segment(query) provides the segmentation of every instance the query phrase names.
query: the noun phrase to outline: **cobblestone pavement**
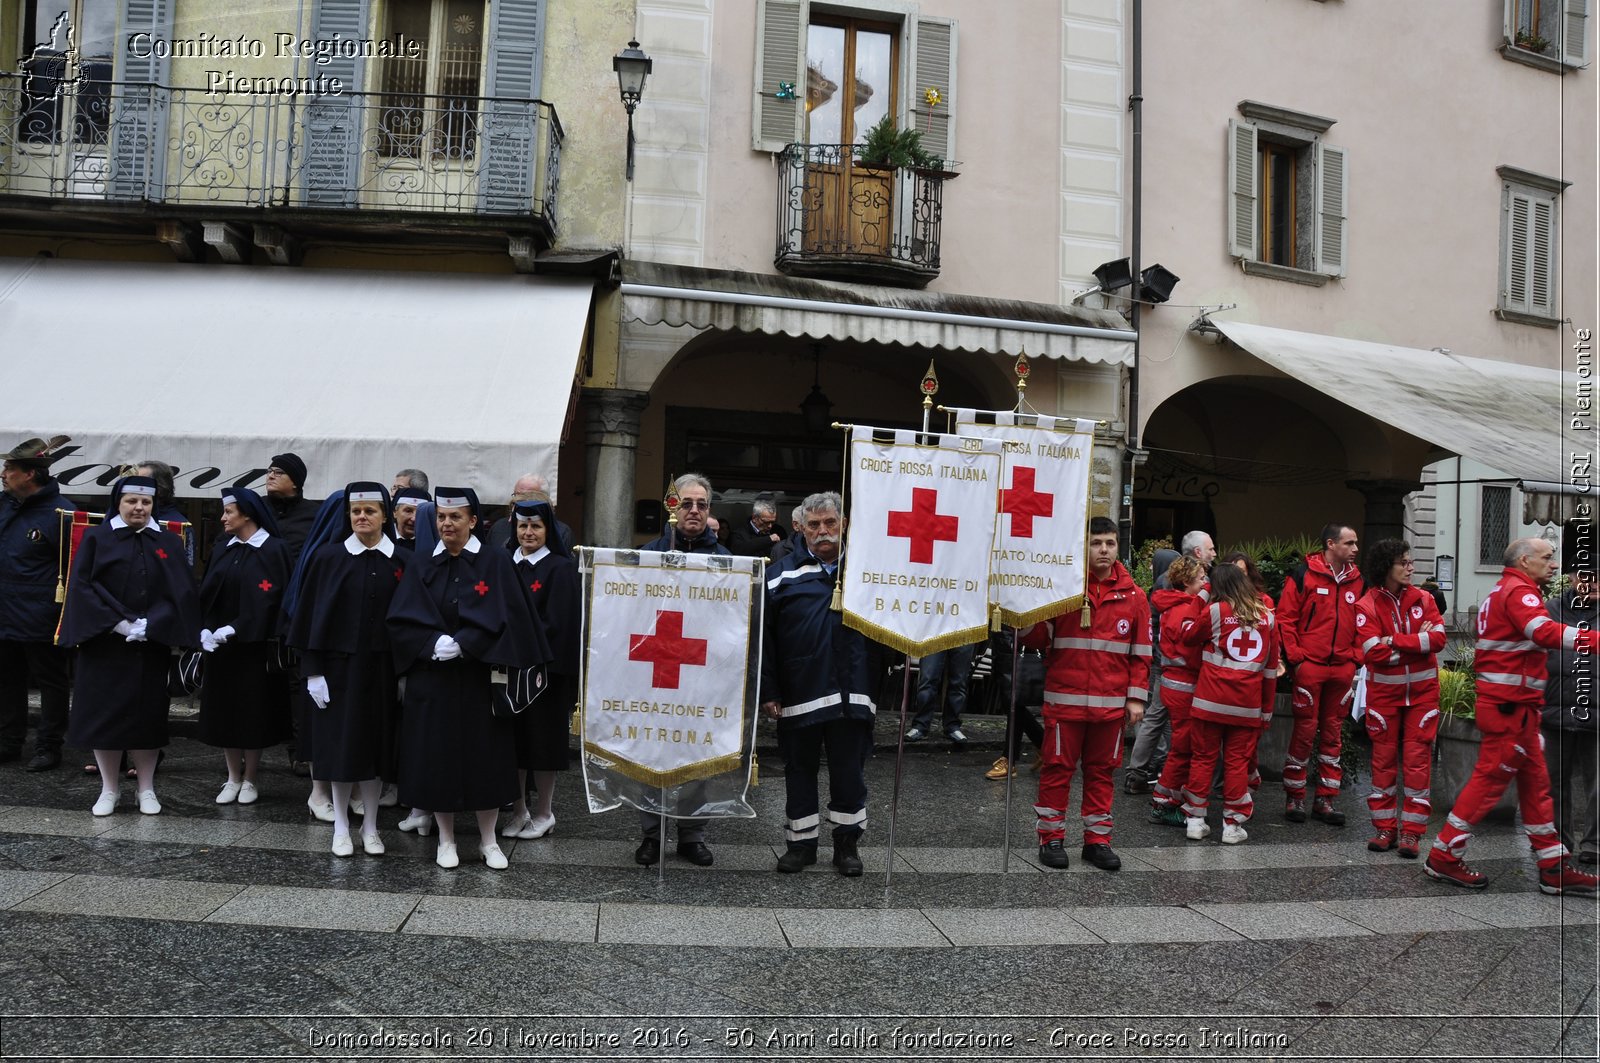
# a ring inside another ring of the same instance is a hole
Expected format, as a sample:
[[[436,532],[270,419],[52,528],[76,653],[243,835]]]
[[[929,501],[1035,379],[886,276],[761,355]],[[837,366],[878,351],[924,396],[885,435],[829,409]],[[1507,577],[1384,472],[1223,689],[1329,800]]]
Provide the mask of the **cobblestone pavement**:
[[[432,841],[393,829],[402,810],[383,810],[384,857],[330,855],[331,829],[306,815],[307,781],[291,775],[281,749],[268,754],[256,806],[215,806],[221,755],[180,736],[157,777],[164,813],[151,818],[131,809],[131,781],[116,815],[98,820],[87,811],[98,790],[74,750],[59,771],[28,775],[14,762],[0,769],[0,1058],[930,1059],[1091,1058],[1597,1058],[1597,906],[1592,900],[1541,895],[1525,843],[1509,821],[1486,826],[1469,853],[1491,882],[1476,893],[1427,880],[1416,863],[1366,851],[1360,788],[1344,800],[1349,827],[1283,823],[1275,783],[1264,787],[1248,844],[1228,848],[1145,822],[1146,798],[1117,794],[1118,874],[1074,865],[1063,873],[1039,868],[1032,831],[1033,774],[1016,775],[1005,832],[1006,785],[982,777],[1001,747],[1000,720],[972,719],[965,749],[931,740],[906,748],[892,874],[885,876],[897,728],[885,716],[871,763],[866,877],[842,879],[823,855],[806,873],[780,877],[782,770],[765,730],[756,819],[713,823],[714,867],[697,869],[669,853],[663,874],[633,864],[633,813],[587,814],[576,770],[559,778],[556,832],[541,841],[504,841],[509,870],[486,869],[464,821],[459,869],[437,868]]]

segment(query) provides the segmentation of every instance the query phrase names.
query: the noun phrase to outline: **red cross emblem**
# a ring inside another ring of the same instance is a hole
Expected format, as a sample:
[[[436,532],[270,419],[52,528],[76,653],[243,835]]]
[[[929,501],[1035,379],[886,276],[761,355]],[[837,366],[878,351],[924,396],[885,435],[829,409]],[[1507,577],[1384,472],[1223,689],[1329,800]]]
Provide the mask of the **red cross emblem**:
[[[401,580],[403,576],[403,570],[399,568],[394,569],[394,576],[397,581]]]
[[[1225,639],[1225,648],[1232,659],[1245,663],[1252,662],[1261,655],[1263,648],[1263,639],[1255,629],[1236,628]]]
[[[1034,467],[1019,466],[1014,468],[1012,485],[1002,491],[1000,509],[1011,517],[1010,535],[1017,538],[1032,538],[1034,518],[1047,518],[1053,516],[1053,494],[1035,491],[1036,471]]]
[[[937,541],[956,541],[959,517],[937,514],[937,490],[929,488],[912,488],[912,508],[908,511],[890,511],[888,515],[888,535],[911,539],[909,560],[913,563],[933,564],[934,546]]]
[[[263,592],[268,592],[272,589],[273,585],[269,580],[264,579],[258,584],[258,588]]]
[[[542,589],[542,581],[536,580],[530,585],[530,590],[536,593]]]
[[[472,588],[482,597],[486,595],[489,591],[489,587],[485,581],[481,580]]]
[[[704,666],[706,662],[708,640],[684,637],[684,612],[672,610],[659,610],[656,615],[655,633],[648,635],[634,634],[630,636],[629,660],[652,663],[652,686],[665,689],[677,689],[680,684],[680,669],[687,665]]]
[[[168,556],[166,552],[161,548],[157,548],[156,553],[159,559],[165,560]]]

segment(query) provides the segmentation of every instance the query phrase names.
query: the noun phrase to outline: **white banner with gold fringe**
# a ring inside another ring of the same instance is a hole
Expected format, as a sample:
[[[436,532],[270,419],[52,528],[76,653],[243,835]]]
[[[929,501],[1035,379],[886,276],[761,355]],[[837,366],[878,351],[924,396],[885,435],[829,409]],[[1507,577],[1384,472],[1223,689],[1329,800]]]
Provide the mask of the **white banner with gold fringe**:
[[[1086,535],[1094,421],[1001,411],[951,410],[959,434],[1000,440],[1006,442],[992,580],[1004,624],[1018,629],[1081,607],[1086,577]]]
[[[579,550],[585,605],[581,684],[583,764],[591,811],[602,811],[626,803],[642,810],[680,817],[754,816],[744,799],[752,762],[761,637],[763,560],[756,558],[606,549]]]
[[[986,639],[989,626],[989,575],[1001,470],[1001,443],[996,440],[854,426],[848,456],[850,478],[842,602],[845,624],[888,646],[913,655],[924,655]]]

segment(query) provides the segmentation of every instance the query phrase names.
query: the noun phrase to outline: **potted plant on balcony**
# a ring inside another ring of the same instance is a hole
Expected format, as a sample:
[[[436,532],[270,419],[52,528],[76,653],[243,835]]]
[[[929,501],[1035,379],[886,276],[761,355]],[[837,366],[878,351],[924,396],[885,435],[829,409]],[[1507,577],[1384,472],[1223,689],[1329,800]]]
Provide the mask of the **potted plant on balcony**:
[[[941,170],[943,161],[927,152],[922,145],[922,135],[918,130],[897,128],[891,115],[887,114],[869,129],[862,142],[854,147],[857,164],[864,167],[890,170],[904,168]]]
[[[1542,55],[1548,53],[1550,43],[1546,38],[1524,30],[1518,30],[1515,35],[1515,47]]]

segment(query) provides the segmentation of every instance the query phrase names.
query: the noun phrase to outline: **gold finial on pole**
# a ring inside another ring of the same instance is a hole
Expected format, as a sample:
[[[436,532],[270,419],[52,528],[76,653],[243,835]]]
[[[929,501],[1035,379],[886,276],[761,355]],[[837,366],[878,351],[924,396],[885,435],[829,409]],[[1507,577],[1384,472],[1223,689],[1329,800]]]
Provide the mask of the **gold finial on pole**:
[[[939,383],[935,369],[934,361],[930,358],[928,369],[920,382],[919,389],[923,396],[922,406],[923,414],[922,430],[925,435],[929,430],[929,424],[930,414],[933,407],[933,399],[939,390]]]
[[[669,534],[669,549],[675,548],[678,519],[677,511],[681,502],[676,485],[676,478],[669,473],[663,502],[668,514],[667,518]]]
[[[1018,411],[1020,412],[1025,401],[1024,396],[1031,370],[1027,354],[1024,347],[1021,351],[1013,366],[1013,371],[1017,379],[1016,388],[1018,399]]]

